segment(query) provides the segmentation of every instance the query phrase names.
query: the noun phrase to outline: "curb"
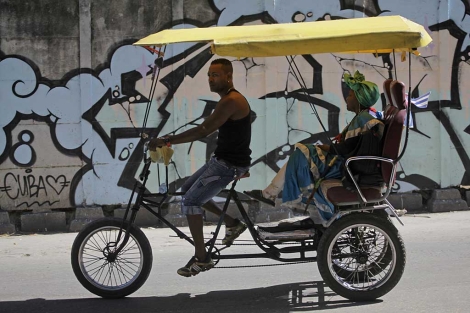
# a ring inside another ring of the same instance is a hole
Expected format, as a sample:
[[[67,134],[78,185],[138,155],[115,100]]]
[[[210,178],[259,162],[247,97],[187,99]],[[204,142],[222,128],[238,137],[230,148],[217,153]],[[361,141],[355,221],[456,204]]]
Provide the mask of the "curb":
[[[0,234],[11,234],[17,232],[27,233],[72,232],[78,232],[88,223],[94,220],[105,217],[123,218],[127,206],[116,205],[112,206],[80,207],[68,210],[71,218],[66,218],[66,213],[56,210],[48,210],[28,212],[23,212],[17,217],[18,212],[0,211]],[[409,213],[434,213],[470,210],[470,190],[460,188],[447,188],[424,191],[420,190],[411,192],[391,194],[387,200],[398,210],[405,210]],[[300,210],[282,205],[279,198],[276,202],[276,208],[244,197],[242,203],[250,218],[255,223],[271,222],[293,217],[302,213]],[[162,206],[161,213],[171,223],[178,227],[187,226],[186,216],[181,214],[179,202],[170,202]],[[167,227],[153,215],[145,209],[141,209],[137,214],[135,224],[140,227]],[[241,218],[241,214],[233,201],[229,205],[227,213],[236,218]],[[207,223],[218,223],[218,217],[210,212],[206,212],[204,218]],[[17,222],[12,222],[12,214],[17,218]],[[223,207],[224,202],[220,202],[218,206]]]

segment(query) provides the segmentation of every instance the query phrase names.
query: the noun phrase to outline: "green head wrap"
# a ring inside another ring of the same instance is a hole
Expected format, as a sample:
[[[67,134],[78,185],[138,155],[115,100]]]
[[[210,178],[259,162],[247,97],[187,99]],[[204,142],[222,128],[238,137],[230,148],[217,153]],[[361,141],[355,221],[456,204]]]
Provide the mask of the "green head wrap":
[[[378,86],[374,83],[365,80],[365,76],[358,71],[356,71],[353,77],[349,73],[344,73],[343,77],[345,82],[349,88],[353,90],[357,99],[361,106],[368,108],[374,105],[378,99],[380,94],[379,91]]]

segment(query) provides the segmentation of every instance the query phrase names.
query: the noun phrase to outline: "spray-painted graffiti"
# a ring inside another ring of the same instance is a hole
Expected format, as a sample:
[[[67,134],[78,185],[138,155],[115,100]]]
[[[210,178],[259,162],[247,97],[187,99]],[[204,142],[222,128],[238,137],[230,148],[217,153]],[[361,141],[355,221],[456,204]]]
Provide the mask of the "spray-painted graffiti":
[[[74,183],[80,175],[84,164],[77,156],[57,148],[51,137],[51,125],[44,122],[39,116],[34,119],[29,115],[17,120],[18,123],[11,123],[5,128],[11,142],[7,145],[11,146],[5,159],[2,163],[0,186],[0,196],[2,208],[21,210],[39,207],[58,208],[71,207],[70,194],[75,192]]]
[[[11,200],[15,200],[21,197],[29,196],[29,198],[46,197],[52,193],[54,195],[60,195],[63,190],[69,185],[70,181],[67,181],[66,177],[62,175],[56,177],[49,175],[45,177],[41,176],[36,177],[30,173],[32,173],[32,169],[26,169],[24,175],[16,174],[9,172],[4,176],[3,185],[0,190],[4,191]],[[32,206],[26,202],[25,202],[17,206],[25,205]]]
[[[48,81],[33,62],[19,56],[0,55],[0,207],[10,210],[20,210],[43,206],[58,208],[85,205],[126,203],[142,167],[142,143],[139,139],[150,92],[156,55],[144,49],[125,44],[111,53],[107,65],[93,71],[80,69],[67,75],[59,84]],[[422,56],[413,56],[411,89],[413,98],[431,90],[429,105],[425,110],[412,106],[412,116],[415,126],[410,137],[410,147],[401,163],[396,189],[402,191],[470,183],[470,158],[468,154],[470,143],[470,92],[464,85],[470,78],[469,36],[470,30],[469,1],[448,0],[448,10],[441,9],[442,1],[362,1],[359,7],[354,0],[322,1],[246,1],[208,0],[219,15],[216,25],[239,25],[247,23],[284,23],[383,15],[401,15],[424,25],[434,39],[434,44],[420,50]],[[308,88],[308,94],[299,92],[300,87],[289,69],[290,58],[254,58],[234,59],[234,84],[248,99],[254,112],[251,179],[240,181],[239,190],[264,187],[289,157],[294,143],[325,141],[326,137],[336,135],[352,116],[345,111],[344,88],[341,79],[343,72],[358,69],[380,86],[385,79],[396,76],[408,85],[407,62],[401,63],[399,55],[364,55],[322,54],[294,57]],[[217,97],[208,90],[206,75],[210,61],[215,58],[207,45],[187,43],[168,46],[155,90],[146,131],[152,136],[179,132],[202,122],[214,109]],[[192,144],[175,146],[174,162],[169,166],[170,188],[179,188],[186,178],[205,162],[214,150],[216,133],[207,138]],[[164,173],[153,164],[148,189],[157,191]],[[314,103],[326,129],[325,133],[312,114],[309,102]],[[197,27],[186,22],[171,27]],[[380,109],[386,103],[384,98],[376,106]]]

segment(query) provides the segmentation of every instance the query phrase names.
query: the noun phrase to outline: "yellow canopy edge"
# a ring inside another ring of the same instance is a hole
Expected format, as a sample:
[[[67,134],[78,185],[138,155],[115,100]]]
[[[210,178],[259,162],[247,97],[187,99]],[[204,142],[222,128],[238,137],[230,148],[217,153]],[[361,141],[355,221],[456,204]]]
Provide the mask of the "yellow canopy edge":
[[[263,57],[323,53],[335,52],[340,53],[389,53],[393,51],[412,51],[419,47],[427,46],[432,40],[430,36],[422,26],[400,16],[384,16],[382,17],[372,17],[310,22],[278,24],[269,24],[242,26],[225,26],[205,28],[181,29],[164,30],[146,37],[138,41],[133,45],[144,46],[161,46],[173,43],[192,42],[206,42],[211,44],[212,52],[220,56],[247,57]]]

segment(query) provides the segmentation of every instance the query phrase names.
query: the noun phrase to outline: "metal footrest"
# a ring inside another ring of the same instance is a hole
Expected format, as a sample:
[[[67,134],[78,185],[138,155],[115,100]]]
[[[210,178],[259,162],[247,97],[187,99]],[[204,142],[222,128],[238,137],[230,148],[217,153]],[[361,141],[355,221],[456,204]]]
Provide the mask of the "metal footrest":
[[[310,229],[296,230],[280,232],[271,233],[258,228],[258,233],[260,238],[264,240],[287,241],[304,240],[314,238],[314,237],[316,233],[315,229]]]
[[[314,237],[316,232],[314,227],[316,227],[312,219],[308,216],[300,216],[282,220],[275,222],[261,223],[256,225],[258,233],[261,238],[265,240],[288,241],[302,240],[309,239]]]
[[[273,233],[290,231],[310,229],[314,228],[315,222],[308,216],[299,216],[297,217],[289,218],[274,222],[260,223],[256,225],[260,230],[267,232]]]

